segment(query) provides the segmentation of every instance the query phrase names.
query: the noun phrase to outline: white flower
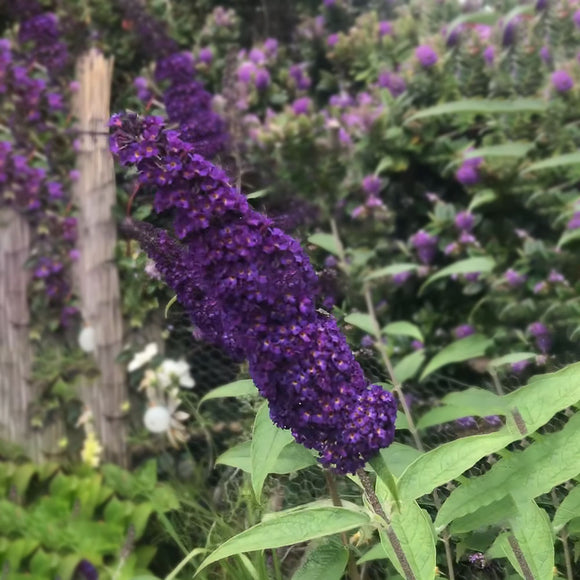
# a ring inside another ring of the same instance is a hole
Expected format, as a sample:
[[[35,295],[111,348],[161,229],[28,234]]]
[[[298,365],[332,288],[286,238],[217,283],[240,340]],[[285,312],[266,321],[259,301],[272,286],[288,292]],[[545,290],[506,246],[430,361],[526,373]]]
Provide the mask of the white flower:
[[[171,422],[171,414],[168,408],[160,405],[149,407],[146,411],[144,417],[144,423],[146,428],[153,433],[161,433],[166,431],[169,429]]]
[[[188,363],[182,359],[178,361],[170,359],[165,359],[158,368],[156,372],[159,386],[164,389],[168,388],[175,380],[181,387],[188,388],[192,388],[195,386],[195,382],[190,373],[190,368]]]
[[[158,347],[156,343],[149,343],[143,350],[135,354],[133,358],[129,363],[127,368],[129,372],[133,372],[138,369],[145,365],[155,357],[158,353]]]
[[[85,352],[89,353],[94,351],[96,347],[96,340],[95,331],[93,327],[88,326],[83,328],[79,335],[78,340],[79,345],[81,349]]]

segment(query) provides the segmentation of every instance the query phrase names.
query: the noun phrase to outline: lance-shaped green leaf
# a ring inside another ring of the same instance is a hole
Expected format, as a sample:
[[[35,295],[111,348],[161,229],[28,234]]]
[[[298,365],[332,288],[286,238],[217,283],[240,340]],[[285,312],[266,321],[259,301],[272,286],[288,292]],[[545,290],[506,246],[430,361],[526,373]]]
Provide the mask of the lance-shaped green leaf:
[[[517,512],[517,505],[511,496],[507,495],[499,500],[479,509],[472,513],[453,521],[450,528],[451,534],[462,534],[466,533],[493,525],[503,525],[509,518],[514,516]]]
[[[300,567],[292,576],[292,580],[340,580],[343,576],[348,561],[349,553],[348,549],[338,541],[329,540],[315,547],[307,554],[305,562]]]
[[[437,487],[457,478],[483,457],[502,449],[518,437],[507,427],[496,432],[483,435],[477,435],[461,438],[439,446],[417,458],[403,473],[398,481],[399,493],[402,501],[418,498],[433,491]]]
[[[419,292],[420,294],[432,283],[440,279],[454,275],[462,275],[474,273],[488,273],[492,271],[495,266],[495,262],[492,258],[486,257],[472,257],[453,263],[437,272],[428,278],[426,282],[422,286]]]
[[[400,383],[403,383],[412,378],[417,374],[425,359],[425,354],[422,349],[414,352],[406,356],[397,363],[394,368],[394,372],[395,376]]]
[[[361,557],[357,562],[358,565],[365,563],[365,562],[382,559],[388,559],[389,555],[388,554],[381,543],[376,544]]]
[[[566,497],[562,502],[557,509],[552,522],[553,528],[556,532],[560,531],[569,521],[580,516],[580,487],[575,487],[571,489]]]
[[[335,507],[326,502],[316,502],[306,506],[273,514],[259,524],[250,528],[225,542],[204,560],[197,570],[196,575],[213,563],[230,556],[246,552],[283,547],[343,532],[371,524],[371,516],[369,512],[351,504],[344,503],[343,507]]]
[[[504,397],[507,407],[518,410],[528,432],[533,432],[546,423],[559,411],[576,404],[580,399],[580,363],[575,363],[557,372],[533,377],[527,385],[509,394]]]
[[[325,250],[328,252],[337,256],[340,256],[340,249],[337,242],[336,238],[332,234],[326,233],[316,233],[308,237],[308,242]]]
[[[471,114],[488,114],[529,113],[536,113],[543,112],[546,108],[546,104],[543,100],[527,99],[501,100],[483,99],[467,99],[458,101],[450,102],[435,106],[419,111],[407,119],[406,123],[425,118],[446,115]]]
[[[580,166],[580,151],[571,153],[560,155],[536,162],[528,166],[520,172],[524,174],[536,171],[541,171],[549,169],[555,169],[567,166]]]
[[[527,580],[551,580],[554,576],[554,553],[553,538],[548,516],[534,501],[529,500],[518,503],[516,516],[510,520],[511,533],[502,536],[499,543],[509,561],[521,577]]]
[[[496,463],[489,472],[481,476],[472,478],[454,490],[438,512],[435,525],[440,529],[455,519],[462,517],[494,502],[510,493],[516,500],[531,499],[549,491],[555,486],[577,475],[580,462],[580,414],[576,414],[568,422],[561,431],[544,435],[521,452],[513,452]],[[402,482],[398,481],[401,497],[405,497]]]
[[[345,317],[344,322],[358,328],[369,334],[374,335],[375,331],[374,326],[372,319],[370,315],[366,313],[353,313]]]
[[[480,334],[475,334],[456,341],[448,345],[433,357],[426,366],[421,375],[420,379],[421,381],[437,370],[449,364],[460,362],[483,356],[488,348],[494,343]]]
[[[492,202],[496,201],[498,198],[497,194],[491,189],[485,189],[476,193],[469,205],[468,210],[472,211],[477,208]]]
[[[432,523],[428,514],[417,505],[416,501],[404,502],[398,511],[394,511],[391,515],[391,521],[386,531],[380,531],[381,543],[390,560],[399,573],[407,580],[431,580],[435,577],[436,555],[435,536]]]
[[[381,331],[384,334],[392,336],[408,336],[416,339],[422,342],[425,340],[419,328],[414,324],[407,321],[398,321],[387,324]]]
[[[496,157],[507,158],[514,157],[516,158],[525,156],[534,145],[531,143],[526,143],[510,142],[507,143],[472,149],[466,152],[463,156],[464,159],[482,158],[489,157]]]
[[[267,476],[272,470],[281,452],[286,445],[293,441],[293,437],[289,430],[283,430],[274,425],[270,418],[269,409],[267,402],[265,402],[258,411],[254,422],[250,452],[251,458],[251,474],[252,485],[256,498],[259,500],[264,482]]]
[[[391,472],[395,477],[399,478],[406,468],[415,460],[422,455],[422,452],[411,446],[396,442],[394,442],[388,448],[380,450],[380,453]]]
[[[393,276],[401,273],[410,272],[414,271],[418,269],[418,265],[411,263],[400,263],[394,264],[381,268],[370,273],[365,277],[366,282],[367,281],[378,279],[389,276]]]
[[[515,352],[493,359],[489,362],[489,366],[494,368],[498,368],[506,365],[528,360],[535,358],[538,354],[531,352]]]
[[[451,393],[442,399],[442,406],[429,410],[421,417],[417,423],[418,429],[424,429],[431,426],[436,425],[468,416],[473,416],[484,417],[494,415],[504,415],[508,412],[504,399],[491,392],[483,389],[473,387],[462,391]]]
[[[209,400],[232,397],[251,396],[257,396],[259,393],[254,383],[251,379],[246,379],[233,382],[216,388],[208,392],[200,401],[199,405]]]
[[[313,454],[303,446],[293,441],[287,444],[281,451],[275,462],[271,468],[271,473],[280,474],[285,474],[294,472],[316,464],[316,460]],[[251,473],[251,441],[246,441],[235,446],[229,449],[217,458],[216,464],[228,465],[242,470],[247,473]]]
[[[575,229],[573,230],[568,230],[563,233],[558,242],[557,247],[561,248],[579,239],[580,239],[580,229]]]

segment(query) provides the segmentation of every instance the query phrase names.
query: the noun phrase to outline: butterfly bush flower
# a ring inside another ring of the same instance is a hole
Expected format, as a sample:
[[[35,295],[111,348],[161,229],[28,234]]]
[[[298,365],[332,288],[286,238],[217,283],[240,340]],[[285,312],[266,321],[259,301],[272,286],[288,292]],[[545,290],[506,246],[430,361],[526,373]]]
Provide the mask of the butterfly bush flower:
[[[552,343],[552,336],[550,330],[543,324],[539,322],[533,322],[528,328],[529,334],[535,338],[536,345],[541,352],[545,354],[550,350]]]
[[[456,339],[460,339],[465,338],[474,334],[476,329],[471,325],[467,324],[457,326],[452,332]]]
[[[307,97],[301,97],[293,102],[291,106],[293,111],[295,115],[304,115],[308,113],[311,109],[312,103],[311,99]]]
[[[485,48],[483,52],[483,57],[485,62],[489,67],[493,64],[495,57],[495,51],[494,46],[490,45]]]
[[[564,93],[569,91],[574,87],[574,83],[570,75],[566,71],[562,70],[558,70],[551,74],[551,83],[555,90],[559,93]]]
[[[396,403],[392,395],[377,385],[369,385],[334,319],[317,311],[316,302],[319,295],[319,281],[305,253],[298,242],[273,225],[272,220],[252,209],[244,196],[230,184],[225,173],[197,153],[195,145],[184,140],[180,132],[167,129],[160,118],[128,115],[112,117],[111,149],[123,165],[136,166],[141,184],[155,188],[154,206],[157,213],[172,211],[174,237],[144,224],[133,225],[136,236],[205,338],[229,347],[229,351],[248,358],[251,376],[262,395],[268,398],[272,420],[280,427],[290,429],[296,440],[320,453],[320,461],[343,473],[352,473],[393,440]]]
[[[380,191],[382,186],[382,182],[380,178],[373,175],[369,175],[362,179],[362,188],[364,192],[370,195],[376,196]]]
[[[567,224],[567,229],[572,230],[580,228],[580,212],[575,212],[572,217]]]
[[[468,186],[476,185],[480,180],[479,166],[483,163],[483,158],[472,158],[464,160],[462,164],[457,171],[455,175],[456,179],[463,185]]]
[[[474,222],[474,216],[468,211],[462,211],[457,214],[455,218],[454,223],[457,229],[461,231],[469,231],[473,228]]]
[[[436,52],[428,45],[421,45],[415,49],[415,56],[418,61],[422,67],[427,68],[431,68],[436,64],[438,60],[438,56]]]
[[[411,244],[415,249],[420,260],[423,264],[428,265],[433,261],[437,251],[437,244],[438,240],[437,236],[432,235],[423,230],[420,230],[410,238]]]
[[[525,275],[520,273],[513,269],[509,269],[504,273],[504,277],[509,286],[513,288],[519,287],[524,284],[527,279]]]
[[[576,10],[573,15],[572,19],[574,23],[577,28],[580,28],[580,10]]]
[[[378,29],[379,35],[381,38],[385,36],[389,36],[392,35],[393,31],[393,27],[391,22],[387,21],[380,21],[378,25]]]
[[[511,363],[510,367],[513,372],[517,374],[519,374],[523,372],[529,365],[530,364],[529,360],[523,360],[512,363]]]
[[[378,86],[381,88],[387,88],[393,97],[397,97],[404,93],[406,89],[406,84],[403,78],[392,72],[386,72],[386,71],[379,74],[378,81]]]

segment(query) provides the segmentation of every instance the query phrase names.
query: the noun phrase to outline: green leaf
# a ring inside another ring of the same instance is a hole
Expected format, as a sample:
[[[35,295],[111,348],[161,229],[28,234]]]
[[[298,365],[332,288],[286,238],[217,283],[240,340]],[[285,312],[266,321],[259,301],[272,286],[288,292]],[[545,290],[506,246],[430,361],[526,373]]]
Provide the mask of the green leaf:
[[[263,485],[268,474],[272,472],[273,467],[283,448],[294,440],[289,430],[282,430],[275,425],[270,418],[268,403],[264,402],[258,411],[254,422],[250,452],[251,460],[251,474],[252,485],[256,498],[260,500]]]
[[[568,494],[557,509],[552,522],[553,528],[556,532],[560,531],[569,521],[576,517],[580,517],[580,487],[577,486],[570,490]]]
[[[475,13],[470,13],[462,15],[454,19],[447,27],[447,36],[449,36],[453,30],[463,23],[485,24],[486,25],[492,26],[499,20],[499,14],[494,12],[477,12]]]
[[[417,326],[409,322],[405,321],[398,321],[387,324],[382,330],[383,334],[396,336],[399,335],[405,336],[409,336],[423,342],[424,338],[421,332]]]
[[[303,446],[295,442],[291,442],[282,449],[272,468],[271,473],[282,474],[292,473],[316,464],[316,460],[313,454]],[[246,441],[228,450],[217,458],[216,464],[223,464],[238,468],[248,473],[251,473],[251,441]]]
[[[530,352],[518,352],[514,353],[511,353],[498,358],[492,359],[489,363],[489,367],[497,368],[509,364],[520,362],[525,360],[529,360],[536,357],[536,353]]]
[[[37,471],[37,467],[31,463],[25,463],[17,467],[11,482],[18,494],[18,498],[23,498],[29,485],[30,481]]]
[[[472,513],[457,519],[452,524],[450,530],[451,534],[462,534],[490,526],[494,525],[496,526],[501,525],[517,513],[517,508],[516,504],[511,496],[508,495],[491,504],[481,508]]]
[[[431,580],[435,577],[436,555],[436,549],[432,523],[428,514],[417,505],[416,501],[404,502],[400,509],[391,513],[391,522],[386,532],[380,531],[381,543],[389,558],[396,569],[406,580]]]
[[[372,319],[370,315],[366,313],[352,313],[345,317],[344,322],[360,329],[369,334],[374,335],[375,333],[374,325]]]
[[[306,556],[306,560],[298,570],[292,575],[292,580],[340,580],[343,576],[348,561],[349,553],[348,549],[339,542],[335,541],[328,541],[312,549]]]
[[[534,163],[525,168],[521,171],[521,175],[535,171],[540,171],[548,169],[554,169],[571,165],[580,165],[580,152],[575,152],[556,156]]]
[[[493,415],[505,415],[508,411],[504,399],[487,390],[473,387],[462,391],[451,393],[442,399],[443,406],[434,408],[428,411],[421,417],[417,423],[417,428],[422,429],[471,415],[482,417]]]
[[[233,382],[216,388],[208,392],[200,401],[199,406],[206,401],[214,399],[230,397],[255,396],[259,395],[259,392],[251,379],[246,379]]]
[[[377,543],[356,562],[358,566],[359,565],[370,561],[382,559],[388,559],[389,557],[388,553],[385,550],[381,543]]]
[[[390,446],[379,451],[388,467],[395,477],[399,478],[408,466],[422,454],[422,452],[411,446],[396,442],[393,442]]]
[[[428,452],[423,454],[407,467],[399,479],[399,493],[402,501],[411,500],[432,492],[435,488],[457,478],[483,457],[502,449],[514,440],[514,435],[507,427],[496,432],[482,435],[469,436],[443,444]]]
[[[401,263],[395,264],[373,271],[365,277],[365,280],[368,281],[394,275],[417,270],[418,266],[417,264],[409,263]]]
[[[481,476],[472,478],[454,490],[439,511],[436,522],[437,528],[442,528],[452,521],[500,499],[510,493],[516,500],[531,499],[549,491],[555,486],[577,475],[580,462],[580,413],[576,413],[567,423],[561,431],[544,435],[523,451],[511,453],[494,464],[490,471]],[[504,430],[482,437],[498,436]],[[401,497],[403,495],[403,485],[399,481]]]
[[[393,474],[389,468],[383,456],[379,453],[369,460],[369,464],[373,469],[381,483],[387,488],[391,496],[398,505],[399,503],[399,497],[397,485],[397,482]]]
[[[134,527],[135,540],[139,540],[145,531],[149,518],[153,512],[153,505],[149,502],[144,502],[134,507],[131,517],[131,522]]]
[[[497,195],[493,190],[489,189],[485,189],[476,193],[471,202],[468,209],[472,211],[477,208],[487,204],[495,201],[498,199]]]
[[[458,261],[446,267],[429,277],[419,290],[420,295],[424,290],[425,288],[437,280],[454,275],[462,275],[472,273],[487,273],[493,270],[495,266],[495,261],[488,257],[474,257]]]
[[[308,237],[308,242],[319,247],[336,256],[340,257],[340,252],[339,247],[335,238],[332,234],[326,233],[317,233]]]
[[[463,157],[465,159],[471,159],[481,157],[499,157],[503,158],[510,157],[524,157],[534,145],[531,143],[508,142],[503,144],[484,147],[470,150],[466,152]]]
[[[569,230],[565,231],[560,238],[557,245],[558,248],[561,248],[570,243],[579,239],[580,239],[580,227],[579,229]]]
[[[201,563],[196,572],[196,576],[209,565],[224,558],[237,554],[259,550],[283,547],[343,532],[370,524],[371,520],[369,513],[358,507],[344,502],[343,507],[330,506],[327,502],[316,502],[299,508],[275,513],[255,526],[226,541]]]
[[[460,362],[483,356],[488,348],[494,343],[480,334],[474,334],[449,344],[433,357],[422,372],[420,379],[422,381],[428,376],[437,370],[449,364]]]
[[[501,100],[485,99],[466,99],[437,105],[420,111],[408,118],[405,123],[409,123],[416,120],[431,117],[446,115],[457,115],[462,113],[475,114],[489,114],[528,113],[536,113],[543,112],[546,108],[546,104],[543,100],[527,99]]]
[[[262,198],[266,196],[270,191],[270,188],[264,188],[266,189],[259,190],[249,194],[245,197],[249,200]]]
[[[403,383],[412,378],[417,374],[425,359],[425,352],[421,349],[407,355],[396,364],[394,368],[394,372],[395,376],[400,383]]]
[[[554,552],[553,539],[548,517],[545,511],[539,507],[534,501],[529,500],[518,504],[517,515],[510,521],[511,533],[503,537],[500,544],[510,562],[522,578],[529,580],[551,580],[554,576]]]
[[[503,397],[507,406],[518,410],[528,432],[533,432],[545,424],[559,411],[576,404],[580,399],[580,363],[575,363],[557,372],[533,377],[527,385]]]

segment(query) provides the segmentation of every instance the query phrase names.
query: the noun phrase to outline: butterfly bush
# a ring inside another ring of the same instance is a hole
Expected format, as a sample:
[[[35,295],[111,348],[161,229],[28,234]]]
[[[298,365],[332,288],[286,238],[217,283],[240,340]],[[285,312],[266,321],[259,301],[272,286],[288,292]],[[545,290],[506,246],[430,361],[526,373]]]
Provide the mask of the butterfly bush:
[[[22,213],[31,224],[33,235],[33,249],[30,262],[32,273],[32,304],[35,309],[37,330],[54,330],[61,325],[68,326],[75,317],[77,311],[71,291],[70,266],[78,257],[78,251],[74,248],[77,236],[77,221],[72,210],[70,189],[79,174],[71,168],[72,162],[70,154],[73,143],[70,122],[66,117],[71,96],[76,87],[66,83],[66,71],[71,59],[59,28],[59,20],[55,14],[44,11],[38,3],[32,2],[27,5],[15,40],[0,39],[0,94],[3,98],[0,107],[2,126],[0,133],[0,204]]]
[[[137,237],[206,339],[214,340],[236,355],[248,358],[251,375],[260,391],[269,400],[271,417],[278,426],[290,429],[297,441],[319,452],[324,465],[333,465],[340,472],[353,472],[393,440],[396,404],[392,395],[377,385],[369,385],[334,319],[318,312],[319,281],[304,251],[298,242],[273,225],[272,220],[252,209],[244,196],[231,185],[225,173],[196,152],[196,148],[180,131],[168,129],[160,118],[127,115],[112,117],[111,150],[123,165],[137,167],[139,183],[155,189],[155,210],[160,213],[172,210],[174,236],[145,227],[142,236],[136,227]]]

